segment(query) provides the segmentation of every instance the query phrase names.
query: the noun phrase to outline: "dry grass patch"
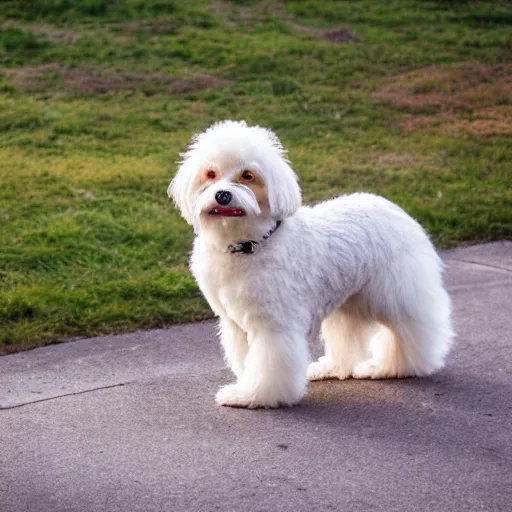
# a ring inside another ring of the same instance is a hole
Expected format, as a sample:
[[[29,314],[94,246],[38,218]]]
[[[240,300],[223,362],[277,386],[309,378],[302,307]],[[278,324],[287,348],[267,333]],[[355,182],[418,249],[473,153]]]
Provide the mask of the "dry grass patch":
[[[29,92],[36,92],[44,88],[44,80],[46,79],[54,73],[58,72],[60,65],[57,63],[51,63],[37,66],[25,66],[21,68],[11,69],[5,69],[1,71],[11,78],[14,85],[23,90]]]
[[[288,18],[285,12],[285,7],[283,3],[272,0],[268,0],[251,5],[244,5],[241,3],[236,3],[219,0],[215,0],[209,7],[223,22],[233,27],[236,27],[254,24],[261,23],[270,15],[274,15],[282,19]]]
[[[29,30],[36,35],[49,42],[53,44],[72,44],[79,40],[83,36],[71,30],[59,29],[50,26],[40,25],[30,25],[23,27]]]
[[[407,173],[410,168],[428,165],[432,165],[433,161],[433,158],[417,154],[404,154],[388,151],[387,153],[368,154],[368,162],[375,167],[382,168],[380,167],[394,169],[398,171],[403,171]]]
[[[387,79],[383,88],[373,94],[373,98],[379,102],[384,103],[409,114],[406,118],[395,123],[405,131],[436,127],[446,133],[460,133],[464,132],[479,136],[506,135],[512,133],[512,65],[493,66],[480,63],[467,63],[467,64],[442,68],[431,66],[403,74],[397,75]]]
[[[144,33],[159,34],[170,34],[174,32],[181,25],[176,22],[171,22],[155,20],[148,20],[150,21],[138,22],[129,22],[122,24],[122,28],[123,32],[130,34]]]
[[[360,38],[352,31],[346,27],[340,27],[330,30],[320,31],[319,37],[333,43],[342,44],[347,43],[351,43],[360,41]]]
[[[72,44],[79,40],[84,34],[82,30],[80,35],[75,31],[64,29],[42,24],[26,24],[11,20],[8,20],[1,22],[1,28],[4,29],[11,28],[29,31],[35,35],[48,42],[54,44]]]
[[[3,69],[19,89],[29,92],[47,92],[60,93],[64,91],[76,92],[85,95],[99,96],[129,90],[144,88],[154,93],[175,94],[184,94],[231,85],[233,81],[222,79],[206,74],[197,74],[189,80],[158,72],[146,73],[123,73],[93,66],[77,67],[67,67],[57,63],[51,63],[38,66],[26,66],[15,69]]]
[[[299,24],[294,22],[295,17],[291,14],[287,13],[283,3],[269,0],[252,5],[244,5],[218,0],[212,4],[210,8],[226,23],[233,27],[246,26],[250,26],[254,27],[259,24],[264,23],[269,16],[274,16],[283,22],[287,26],[297,32],[310,35],[317,39],[324,40],[332,43],[341,44],[358,42],[361,39],[351,29],[345,26],[326,29]]]
[[[351,29],[345,26],[328,29],[323,29],[315,27],[302,25],[295,23],[288,24],[295,30],[300,33],[310,34],[317,39],[324,40],[332,43],[339,44],[353,43],[361,41],[361,38]]]
[[[481,119],[473,120],[459,120],[453,121],[442,130],[446,133],[469,133],[478,137],[501,136],[512,135],[512,117],[505,121]]]

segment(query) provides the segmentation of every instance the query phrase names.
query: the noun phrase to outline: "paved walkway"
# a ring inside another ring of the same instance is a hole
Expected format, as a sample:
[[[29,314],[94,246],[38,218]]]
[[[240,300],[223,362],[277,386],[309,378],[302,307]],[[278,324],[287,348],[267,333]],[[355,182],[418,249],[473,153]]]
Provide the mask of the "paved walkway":
[[[459,249],[443,254],[448,266],[446,281],[453,298],[458,341],[445,369],[433,378],[380,381],[335,381],[312,383],[307,400],[296,408],[252,411],[217,407],[213,398],[218,387],[230,381],[211,322],[77,341],[0,358],[0,512],[135,512],[230,511],[459,512],[512,510],[512,242],[503,242]]]

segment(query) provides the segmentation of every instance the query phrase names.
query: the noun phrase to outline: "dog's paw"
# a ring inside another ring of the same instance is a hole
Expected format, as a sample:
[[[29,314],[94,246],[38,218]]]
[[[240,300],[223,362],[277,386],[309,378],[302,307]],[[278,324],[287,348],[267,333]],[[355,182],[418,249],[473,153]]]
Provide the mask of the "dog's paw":
[[[356,365],[352,374],[353,378],[360,379],[381,379],[390,377],[389,372],[383,366],[381,362],[374,358],[371,358],[360,363]]]
[[[221,388],[216,395],[216,401],[218,405],[233,407],[246,408],[254,409],[255,408],[276,408],[282,406],[289,406],[293,405],[299,401],[299,399],[289,400],[280,400],[275,396],[258,396],[258,393],[250,392],[246,391],[237,384],[231,384]]]
[[[312,362],[308,365],[307,372],[307,377],[309,381],[313,381],[327,379],[331,378],[331,375],[329,371],[321,361]]]
[[[340,371],[332,362],[332,361],[323,356],[315,362],[310,363],[307,370],[307,377],[309,381],[313,381],[329,379],[338,379],[342,380],[346,379],[348,375]]]
[[[216,397],[216,401],[218,405],[234,407],[251,408],[257,407],[257,405],[253,405],[253,400],[246,394],[241,390],[237,384],[231,384],[223,387],[217,392]]]

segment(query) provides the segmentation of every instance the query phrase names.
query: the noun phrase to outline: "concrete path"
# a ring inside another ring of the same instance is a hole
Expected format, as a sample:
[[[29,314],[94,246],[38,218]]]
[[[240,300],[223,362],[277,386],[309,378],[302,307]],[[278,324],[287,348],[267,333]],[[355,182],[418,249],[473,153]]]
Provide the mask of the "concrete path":
[[[0,512],[103,512],[260,511],[433,512],[512,511],[512,243],[504,242],[460,249],[443,254],[448,266],[446,281],[453,298],[458,341],[445,369],[433,378],[380,381],[335,381],[312,383],[307,400],[296,408],[252,411],[217,407],[214,402],[215,390],[232,379],[224,365],[212,322],[77,341],[0,358]]]

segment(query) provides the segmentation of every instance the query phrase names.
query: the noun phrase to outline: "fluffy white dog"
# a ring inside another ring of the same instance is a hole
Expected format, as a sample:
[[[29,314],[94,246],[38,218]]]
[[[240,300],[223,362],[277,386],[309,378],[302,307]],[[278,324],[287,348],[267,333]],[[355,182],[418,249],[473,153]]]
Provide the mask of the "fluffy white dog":
[[[237,378],[236,382],[220,389],[215,398],[220,405],[255,408],[297,404],[307,392],[307,380],[359,378],[374,379],[429,375],[442,367],[454,336],[450,319],[450,299],[442,284],[442,263],[422,227],[399,207],[381,197],[364,193],[342,196],[311,207],[301,207],[301,191],[279,139],[269,130],[242,122],[224,121],[216,124],[193,138],[168,192],[197,234],[191,259],[191,270],[211,307],[220,320],[220,337],[227,363]],[[316,340],[320,332],[325,343],[325,356],[308,365],[308,340]]]

